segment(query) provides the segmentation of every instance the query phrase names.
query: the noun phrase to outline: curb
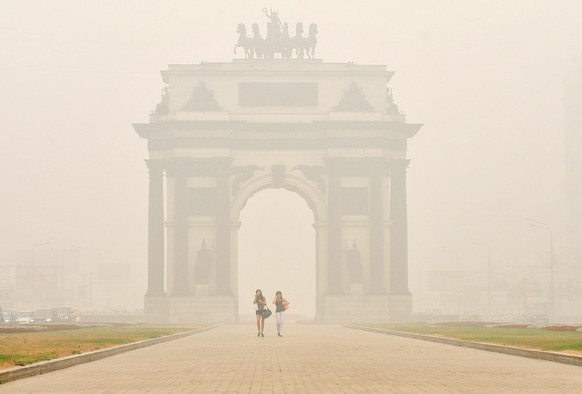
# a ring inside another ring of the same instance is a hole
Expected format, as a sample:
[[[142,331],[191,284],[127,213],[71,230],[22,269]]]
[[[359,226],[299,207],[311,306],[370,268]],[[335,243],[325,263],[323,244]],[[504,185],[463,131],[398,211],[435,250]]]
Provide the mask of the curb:
[[[74,355],[36,363],[30,365],[15,367],[0,371],[0,384],[6,383],[12,381],[34,376],[94,361],[115,355],[169,341],[204,332],[216,328],[216,326],[211,326],[180,333],[141,341],[113,347],[97,350],[77,355]]]
[[[582,356],[569,355],[560,353],[537,350],[524,349],[508,346],[498,345],[447,338],[427,335],[388,330],[354,325],[344,325],[344,327],[383,334],[423,340],[444,344],[481,350],[511,355],[567,364],[577,366],[582,366]]]

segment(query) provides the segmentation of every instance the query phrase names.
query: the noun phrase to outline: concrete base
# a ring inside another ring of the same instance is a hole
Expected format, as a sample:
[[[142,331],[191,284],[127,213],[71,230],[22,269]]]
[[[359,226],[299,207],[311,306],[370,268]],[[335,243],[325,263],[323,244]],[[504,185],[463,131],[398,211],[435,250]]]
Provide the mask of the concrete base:
[[[238,321],[238,313],[236,301],[236,297],[232,296],[201,296],[195,297],[191,296],[181,297],[172,296],[160,297],[151,297],[145,296],[145,317],[148,322],[177,324],[186,323],[233,323]]]
[[[339,322],[346,323],[355,322],[364,323],[379,322],[400,321],[411,320],[412,303],[411,296],[371,296],[353,295],[351,296],[324,296],[324,311],[322,317],[323,322]]]
[[[209,296],[210,294],[209,285],[207,284],[197,284],[196,287],[196,293],[195,291],[196,296],[200,297],[203,296]]]
[[[167,296],[145,296],[145,321],[152,323],[169,323],[173,324],[190,323],[231,323],[238,322],[238,308],[236,296],[189,296],[185,297]],[[318,311],[316,319],[323,322],[356,323],[384,322],[395,321],[412,321],[412,301],[411,296],[375,296],[351,295],[349,296],[325,296],[319,299],[318,305],[322,306]]]
[[[168,323],[168,296],[148,296],[147,294],[144,298],[144,318],[146,322],[151,323]]]
[[[350,295],[355,296],[362,296],[364,292],[363,289],[363,285],[360,283],[356,284],[350,284]]]
[[[403,295],[401,296],[390,296],[390,301],[391,321],[412,321],[412,295]]]
[[[390,298],[387,296],[361,296],[354,295],[350,296],[324,296],[324,306],[323,321],[326,322],[384,322],[390,320]]]

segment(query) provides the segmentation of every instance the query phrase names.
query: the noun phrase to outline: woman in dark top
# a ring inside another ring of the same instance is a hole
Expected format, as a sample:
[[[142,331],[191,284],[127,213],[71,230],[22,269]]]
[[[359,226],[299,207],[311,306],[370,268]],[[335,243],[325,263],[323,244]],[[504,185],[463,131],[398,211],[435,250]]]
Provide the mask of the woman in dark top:
[[[275,313],[276,317],[277,325],[278,336],[281,337],[283,336],[282,331],[283,333],[283,326],[285,318],[285,311],[288,307],[289,303],[282,295],[282,291],[277,291],[272,303],[276,305],[276,309]]]
[[[256,307],[256,320],[258,332],[257,337],[264,337],[264,321],[263,312],[266,308],[266,298],[262,295],[262,291],[258,288],[255,293],[255,297],[254,298],[253,303]]]

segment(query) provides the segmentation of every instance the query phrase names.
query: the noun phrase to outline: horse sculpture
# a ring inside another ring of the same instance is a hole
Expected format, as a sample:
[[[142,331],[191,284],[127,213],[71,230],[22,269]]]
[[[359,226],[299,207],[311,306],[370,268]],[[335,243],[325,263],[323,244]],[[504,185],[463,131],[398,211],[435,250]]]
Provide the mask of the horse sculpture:
[[[252,40],[252,47],[257,58],[258,59],[262,58],[264,57],[265,49],[265,41],[260,34],[259,26],[255,22],[252,26],[253,37]]]
[[[304,48],[306,51],[307,57],[314,60],[316,45],[317,47],[317,41],[316,34],[318,34],[317,24],[313,23],[310,26],[309,30],[309,34],[307,38],[305,39],[304,44]]]
[[[303,43],[305,39],[303,36],[303,23],[300,22],[296,24],[296,33],[292,40],[292,46],[294,50],[295,48],[296,54],[296,58],[299,59],[303,59],[304,57],[304,47]]]
[[[317,42],[317,37],[318,31],[317,24],[311,23],[309,27],[309,33],[307,37],[303,36],[304,32],[303,23],[300,22],[296,24],[295,36],[291,38],[289,32],[288,23],[281,23],[277,12],[268,13],[267,9],[263,9],[266,16],[270,18],[267,27],[267,33],[265,39],[261,36],[258,23],[252,24],[252,37],[248,37],[246,31],[246,27],[243,23],[239,23],[237,30],[239,37],[238,41],[234,48],[235,55],[239,47],[243,48],[245,52],[245,59],[274,59],[278,53],[282,59],[292,59],[294,50],[296,59],[314,59]]]
[[[282,45],[281,44],[282,48],[281,56],[282,54],[282,59],[291,59],[292,57],[292,41],[289,35],[288,23],[285,22],[283,26]]]
[[[234,49],[235,56],[237,52],[237,48],[242,47],[245,53],[245,59],[253,58],[253,43],[251,38],[247,36],[246,27],[243,23],[239,23],[237,30],[239,37],[237,44],[235,44]]]

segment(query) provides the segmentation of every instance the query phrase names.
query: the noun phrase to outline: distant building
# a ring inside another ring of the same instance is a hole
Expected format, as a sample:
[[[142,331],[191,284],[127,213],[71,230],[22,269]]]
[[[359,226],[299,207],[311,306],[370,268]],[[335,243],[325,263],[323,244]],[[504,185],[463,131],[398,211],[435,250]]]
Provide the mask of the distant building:
[[[582,60],[578,60],[576,67],[567,75],[565,82],[564,99],[565,133],[565,160],[566,182],[565,188],[567,201],[567,211],[566,216],[568,231],[571,236],[570,243],[577,250],[573,250],[574,254],[578,257],[582,256],[582,213]]]

